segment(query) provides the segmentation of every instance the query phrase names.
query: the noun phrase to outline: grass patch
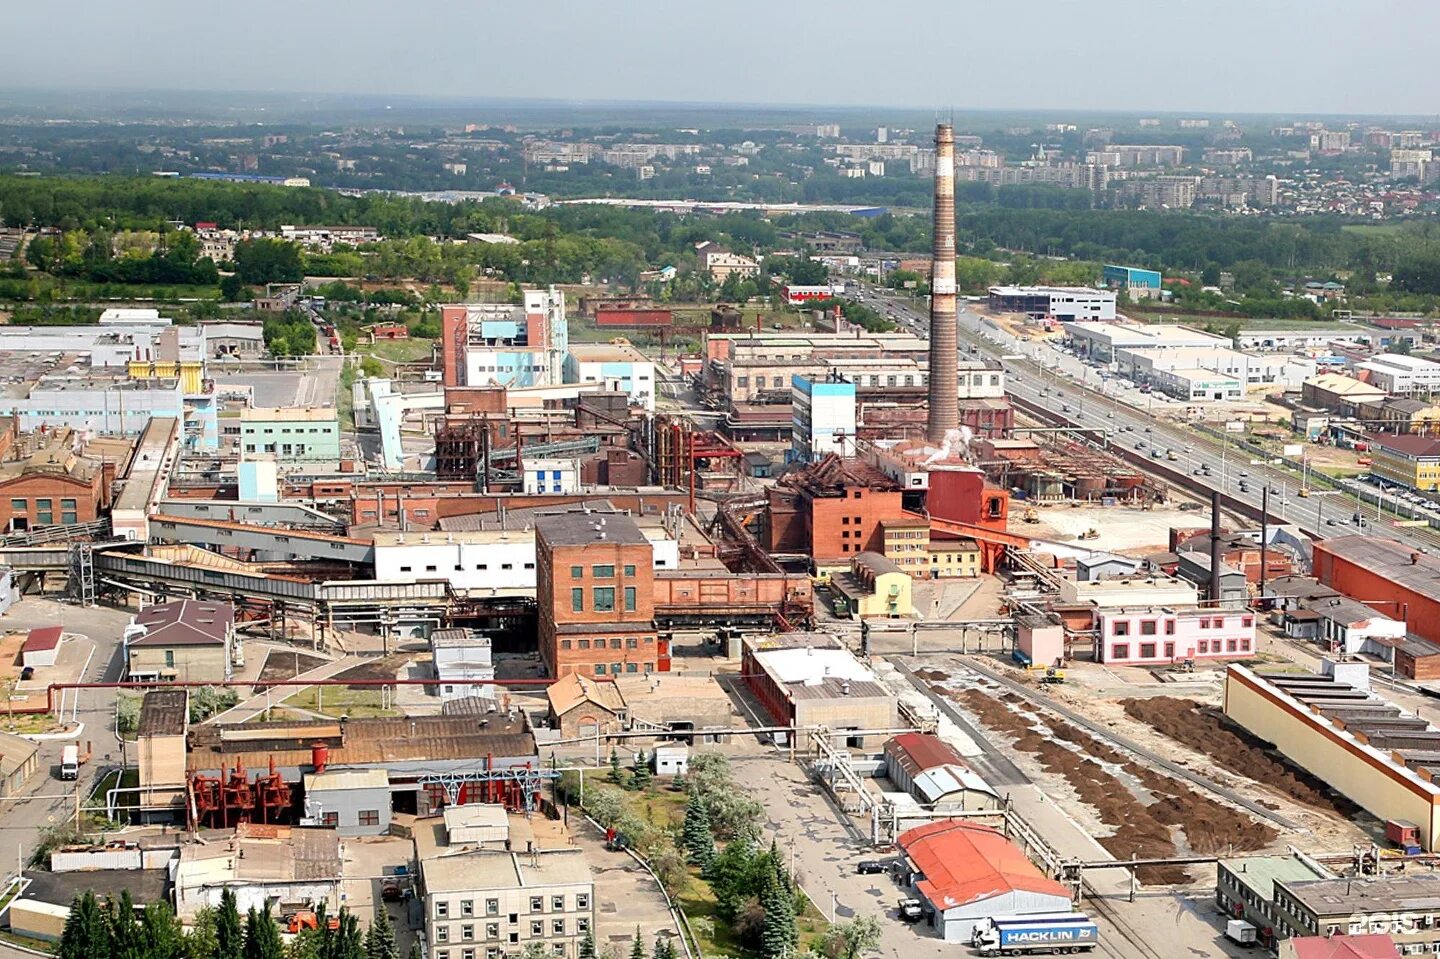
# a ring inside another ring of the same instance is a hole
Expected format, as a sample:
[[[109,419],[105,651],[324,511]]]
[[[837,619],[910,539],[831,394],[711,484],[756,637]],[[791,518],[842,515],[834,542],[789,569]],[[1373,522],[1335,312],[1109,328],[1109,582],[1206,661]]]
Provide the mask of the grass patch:
[[[407,340],[380,340],[375,343],[360,347],[360,352],[393,362],[412,362],[429,361],[432,356],[434,340],[423,338],[412,338]]]
[[[18,878],[11,881],[7,889],[3,895],[0,895],[0,912],[4,911],[20,892],[22,888],[22,881]]]
[[[0,929],[0,940],[19,946],[46,953],[55,953],[59,943],[39,940],[19,935],[11,932],[7,929]]]
[[[329,686],[307,688],[284,700],[282,704],[335,717],[346,716],[357,718],[394,717],[402,715],[401,711],[393,707],[384,708],[381,690],[372,687],[358,688]]]
[[[139,786],[138,769],[113,770],[97,781],[86,803],[88,809],[97,811],[105,807],[107,793],[113,788],[132,789]],[[123,793],[117,797],[116,812],[112,822],[127,824],[132,821],[138,796],[134,793]]]
[[[56,731],[62,728],[62,724],[56,722],[50,714],[45,713],[6,714],[0,721],[0,727],[7,731],[18,735],[39,734]]]

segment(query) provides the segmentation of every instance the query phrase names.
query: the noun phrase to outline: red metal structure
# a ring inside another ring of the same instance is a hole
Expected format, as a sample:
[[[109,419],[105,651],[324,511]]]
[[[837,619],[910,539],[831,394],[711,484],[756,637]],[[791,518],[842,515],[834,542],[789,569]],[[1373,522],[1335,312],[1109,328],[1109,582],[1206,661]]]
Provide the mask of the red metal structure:
[[[252,781],[240,763],[214,777],[199,773],[187,775],[187,818],[189,827],[230,828],[241,823],[279,823],[292,817],[294,798],[293,786],[285,781],[272,759],[267,772],[259,772]]]

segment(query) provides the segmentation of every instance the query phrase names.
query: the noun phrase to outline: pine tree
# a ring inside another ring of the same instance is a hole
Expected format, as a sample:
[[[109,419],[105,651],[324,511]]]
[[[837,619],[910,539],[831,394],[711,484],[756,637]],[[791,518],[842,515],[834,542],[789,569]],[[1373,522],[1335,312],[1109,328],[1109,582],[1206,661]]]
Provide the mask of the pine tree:
[[[244,959],[243,952],[244,947],[242,921],[238,910],[236,897],[232,890],[226,888],[222,893],[221,903],[215,918],[216,946],[216,959]]]
[[[216,926],[217,912],[212,906],[204,906],[198,910],[190,930],[184,937],[184,953],[187,959],[217,959],[218,950]]]
[[[110,959],[111,951],[110,931],[105,913],[92,891],[88,890],[73,901],[70,914],[65,923],[57,952],[60,959]]]
[[[258,911],[252,906],[248,912],[246,924],[246,936],[243,954],[244,959],[283,959],[284,946],[278,928],[267,904],[263,912]]]
[[[622,781],[620,759],[616,749],[613,746],[609,758],[610,771],[608,777],[609,781],[616,785],[620,785]]]
[[[142,939],[139,925],[136,918],[133,900],[128,890],[124,890],[118,902],[112,898],[107,900],[106,911],[110,928],[110,956],[114,959],[149,959],[148,944]]]
[[[369,928],[366,938],[366,952],[369,959],[399,959],[394,929],[387,911],[383,906],[376,911],[376,915]]]
[[[579,959],[596,959],[596,945],[593,928],[587,928],[579,947]]]
[[[412,945],[408,959],[423,959],[422,951],[418,939],[412,943]],[[593,936],[592,938],[592,946],[593,944]]]
[[[632,946],[630,954],[630,959],[646,959],[645,949],[640,928],[637,924],[635,934],[632,940]]]
[[[632,769],[632,786],[638,790],[645,790],[652,782],[652,775],[649,766],[649,760],[643,747],[637,754]]]
[[[769,871],[759,901],[764,914],[760,951],[763,959],[781,959],[794,951],[794,945],[798,940],[793,903],[784,886],[774,871]]]
[[[142,940],[146,943],[148,952],[147,959],[178,959],[185,954],[187,944],[182,927],[168,904],[163,902],[146,905],[140,921]]]
[[[689,863],[700,866],[704,870],[708,870],[715,858],[714,841],[707,809],[697,789],[692,788],[689,794],[682,829],[681,841],[686,853],[686,858]]]
[[[656,937],[652,953],[652,959],[676,959],[676,951],[672,940],[668,936],[661,934]]]

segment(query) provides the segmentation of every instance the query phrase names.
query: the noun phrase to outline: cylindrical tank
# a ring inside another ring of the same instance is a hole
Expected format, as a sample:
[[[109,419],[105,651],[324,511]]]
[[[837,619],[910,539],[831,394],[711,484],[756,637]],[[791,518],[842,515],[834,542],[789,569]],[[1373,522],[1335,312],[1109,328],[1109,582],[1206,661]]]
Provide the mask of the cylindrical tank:
[[[312,746],[312,764],[315,773],[320,773],[324,772],[328,763],[329,749],[328,744],[322,743],[317,743]]]

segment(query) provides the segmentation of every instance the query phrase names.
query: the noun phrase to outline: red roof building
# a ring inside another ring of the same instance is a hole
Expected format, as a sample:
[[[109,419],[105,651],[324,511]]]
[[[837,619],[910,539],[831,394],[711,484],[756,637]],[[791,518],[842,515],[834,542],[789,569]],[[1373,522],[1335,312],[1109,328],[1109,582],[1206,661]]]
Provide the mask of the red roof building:
[[[42,627],[30,630],[21,648],[21,656],[22,666],[37,667],[54,665],[61,642],[62,634],[62,627],[58,626]]]
[[[897,839],[911,869],[910,881],[928,906],[927,920],[947,942],[969,942],[974,925],[989,917],[1072,911],[1072,900],[1068,887],[1044,875],[1019,849],[994,828],[965,820],[950,819],[931,822],[901,834]]]
[[[1297,937],[1282,942],[1279,955],[1284,959],[1398,959],[1401,955],[1393,939],[1385,934],[1368,934],[1364,935],[1320,936]]]

